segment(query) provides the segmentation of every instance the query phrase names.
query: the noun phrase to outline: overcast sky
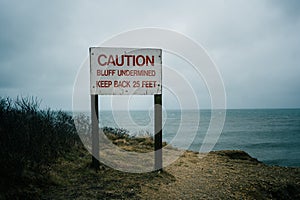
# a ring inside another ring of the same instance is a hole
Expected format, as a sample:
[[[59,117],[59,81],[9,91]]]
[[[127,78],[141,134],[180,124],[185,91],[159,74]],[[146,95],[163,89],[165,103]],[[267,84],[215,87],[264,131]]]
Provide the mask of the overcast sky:
[[[89,47],[97,45],[113,35],[133,29],[147,27],[157,27],[170,29],[185,34],[203,46],[218,67],[222,76],[226,91],[228,108],[300,108],[300,1],[294,0],[253,0],[249,1],[243,0],[171,1],[142,1],[138,0],[118,1],[60,1],[26,1],[0,0],[0,96],[8,96],[13,98],[18,95],[29,96],[36,96],[43,100],[43,104],[55,109],[71,110],[73,85],[80,66],[87,57]],[[209,107],[209,97],[201,99],[202,86],[196,89],[200,99],[199,103],[201,107]],[[167,65],[180,65],[180,61],[174,58]],[[176,108],[177,104],[169,100],[170,108]]]

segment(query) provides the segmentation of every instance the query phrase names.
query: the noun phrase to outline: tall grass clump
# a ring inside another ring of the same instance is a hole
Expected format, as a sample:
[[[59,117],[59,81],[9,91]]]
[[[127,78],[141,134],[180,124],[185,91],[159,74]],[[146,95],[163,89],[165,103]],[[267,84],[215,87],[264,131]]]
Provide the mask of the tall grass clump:
[[[49,169],[50,164],[65,153],[71,150],[73,147],[81,144],[79,139],[71,116],[62,111],[53,111],[49,109],[44,110],[40,109],[40,101],[37,99],[32,97],[28,98],[18,98],[14,101],[9,98],[4,98],[0,97],[0,174],[1,178],[0,183],[0,193],[5,192],[13,187],[18,187],[18,185],[26,183],[26,180],[44,176]]]

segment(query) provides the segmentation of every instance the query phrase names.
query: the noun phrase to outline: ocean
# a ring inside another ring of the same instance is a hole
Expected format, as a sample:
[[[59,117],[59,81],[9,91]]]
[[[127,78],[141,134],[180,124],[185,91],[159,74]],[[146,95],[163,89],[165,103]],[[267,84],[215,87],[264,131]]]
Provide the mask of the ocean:
[[[225,150],[225,149],[246,151],[250,155],[267,164],[272,165],[300,167],[300,109],[230,109],[226,111],[226,120],[221,134],[212,150]],[[211,114],[210,110],[203,110],[197,111],[187,110],[183,111],[177,110],[163,110],[163,140],[171,144],[176,147],[195,151],[199,151],[208,128],[210,122]],[[153,111],[118,111],[114,112],[110,111],[100,111],[100,127],[106,126],[113,127],[124,128],[130,131],[130,134],[135,135],[153,134]]]

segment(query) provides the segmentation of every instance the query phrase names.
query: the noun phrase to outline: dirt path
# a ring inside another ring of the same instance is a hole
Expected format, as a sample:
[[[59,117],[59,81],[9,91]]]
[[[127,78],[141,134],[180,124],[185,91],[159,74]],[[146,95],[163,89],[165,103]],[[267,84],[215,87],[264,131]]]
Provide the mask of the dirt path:
[[[176,161],[164,169],[162,173],[155,172],[147,173],[126,173],[115,170],[102,165],[100,171],[96,172],[88,167],[90,160],[90,155],[85,151],[80,151],[77,153],[73,153],[62,159],[52,168],[50,175],[50,180],[54,183],[45,190],[42,194],[42,199],[300,199],[300,168],[293,168],[268,166],[260,162],[241,151],[222,151],[212,152],[208,154],[202,154],[200,159],[199,154],[192,152],[186,152]]]
[[[239,151],[221,151],[208,154],[201,159],[198,158],[198,154],[192,152],[188,152],[176,162],[166,168],[165,172],[174,176],[174,180],[165,184],[152,185],[144,184],[141,189],[143,190],[139,196],[142,199],[293,199],[300,198],[300,169],[295,169],[279,167],[271,167],[263,164],[250,157],[246,153]]]

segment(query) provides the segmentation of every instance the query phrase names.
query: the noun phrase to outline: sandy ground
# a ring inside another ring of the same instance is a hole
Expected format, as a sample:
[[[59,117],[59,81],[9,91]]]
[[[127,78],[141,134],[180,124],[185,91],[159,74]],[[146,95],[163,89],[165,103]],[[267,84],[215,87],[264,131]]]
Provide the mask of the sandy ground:
[[[167,183],[153,185],[145,183],[142,187],[142,191],[139,196],[142,199],[296,199],[300,199],[300,168],[273,167],[267,166],[248,156],[245,152],[239,151],[220,151],[210,153],[202,158],[198,158],[198,154],[191,152],[186,152],[181,158],[171,165],[164,169],[165,173],[172,175],[175,178]]]
[[[42,192],[42,199],[300,199],[300,168],[293,168],[272,166],[268,166],[251,157],[246,153],[242,151],[218,151],[200,155],[194,152],[185,152],[180,158],[170,165],[164,168],[162,172],[138,173],[129,173],[123,172],[101,165],[100,170],[96,172],[88,167],[91,158],[85,149],[76,153],[72,153],[66,157],[61,159],[52,167],[50,179],[55,183]],[[135,141],[139,144],[144,144],[144,141]],[[126,143],[123,149],[129,149]],[[137,144],[135,144],[135,150],[139,149]],[[146,149],[142,145],[140,149]]]

